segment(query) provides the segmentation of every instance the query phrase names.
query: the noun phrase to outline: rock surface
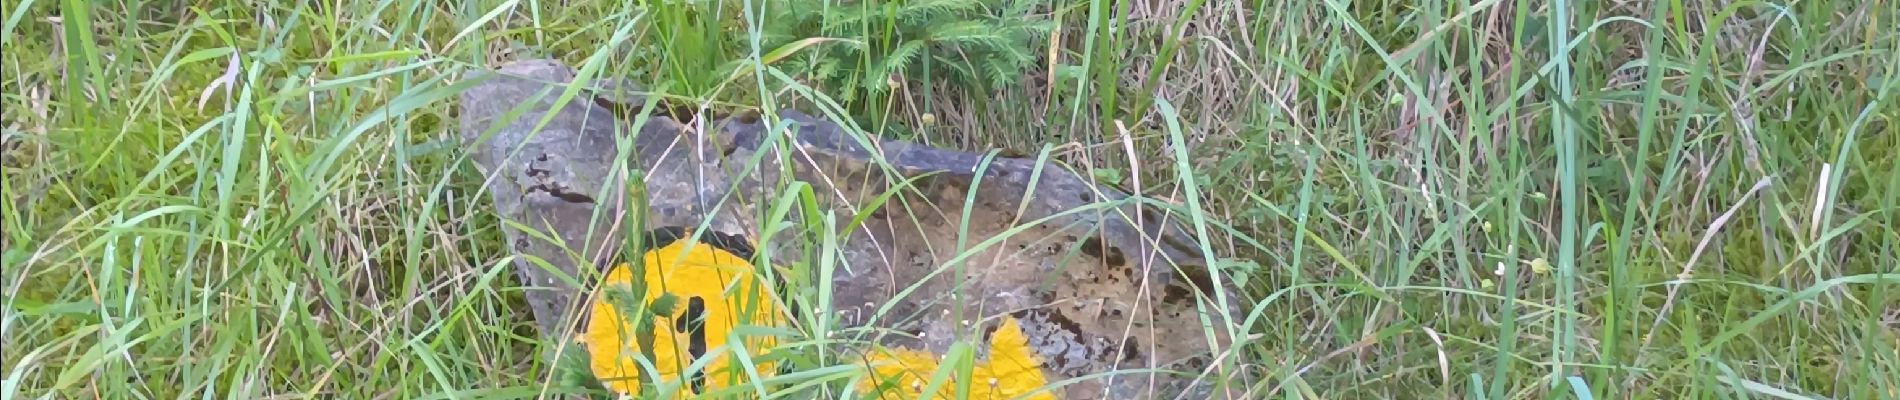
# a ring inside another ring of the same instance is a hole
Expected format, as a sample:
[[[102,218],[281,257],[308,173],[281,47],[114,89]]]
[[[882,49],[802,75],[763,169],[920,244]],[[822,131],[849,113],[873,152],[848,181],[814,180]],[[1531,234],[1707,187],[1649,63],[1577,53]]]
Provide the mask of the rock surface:
[[[766,242],[773,264],[819,259],[821,246],[804,225],[825,223],[794,211],[765,238],[765,219],[792,182],[807,184],[819,206],[841,230],[862,213],[863,222],[837,241],[830,299],[818,299],[814,291],[785,294],[803,303],[830,303],[835,331],[884,344],[943,352],[960,338],[987,334],[1002,314],[1016,315],[1052,382],[1090,376],[1063,386],[1064,398],[1225,397],[1195,385],[1213,354],[1226,350],[1231,339],[1202,328],[1204,318],[1221,333],[1240,316],[1234,300],[1217,307],[1207,265],[1189,233],[1171,215],[1137,205],[1123,193],[1087,181],[1053,163],[948,150],[848,133],[840,125],[788,109],[764,116],[722,118],[691,128],[664,116],[650,116],[634,135],[630,116],[615,111],[640,108],[645,99],[619,90],[627,84],[600,85],[584,90],[535,129],[573,77],[572,70],[554,61],[532,60],[469,76],[486,80],[463,94],[461,115],[464,144],[485,177],[499,216],[514,223],[503,228],[517,255],[516,272],[543,335],[556,339],[570,332],[589,278],[616,255],[625,172],[614,168],[620,161],[644,170],[648,207],[642,211],[647,226],[705,227]],[[633,135],[627,158],[619,158],[619,137]]]

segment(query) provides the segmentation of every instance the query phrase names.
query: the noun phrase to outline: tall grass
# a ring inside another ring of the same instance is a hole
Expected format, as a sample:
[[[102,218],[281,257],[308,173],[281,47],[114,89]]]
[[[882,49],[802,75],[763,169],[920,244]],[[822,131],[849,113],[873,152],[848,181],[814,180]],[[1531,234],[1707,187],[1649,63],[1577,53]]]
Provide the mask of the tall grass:
[[[550,362],[518,294],[482,181],[456,146],[454,95],[468,86],[461,73],[517,58],[552,57],[587,69],[589,79],[631,80],[690,110],[798,107],[876,135],[905,136],[973,151],[1034,149],[1179,212],[1226,278],[1243,285],[1244,325],[1217,327],[1244,339],[1220,367],[1256,372],[1229,387],[1257,398],[1900,398],[1900,134],[1900,39],[1894,2],[1602,2],[1503,0],[1227,2],[1056,2],[991,17],[1052,22],[1048,36],[1012,45],[1035,58],[1011,85],[977,85],[913,74],[880,101],[857,101],[790,66],[844,54],[874,63],[900,47],[899,20],[872,17],[810,38],[769,38],[780,10],[873,4],[793,0],[726,2],[469,1],[453,2],[101,2],[21,0],[0,6],[0,129],[4,129],[4,250],[0,250],[0,398],[523,398],[591,390],[573,366]],[[837,397],[859,374],[819,351],[783,360],[798,368],[770,380],[792,397]],[[830,316],[801,313],[795,346],[829,345]],[[839,261],[821,250],[787,274],[820,278]],[[794,192],[760,213],[777,218],[816,207]],[[799,228],[822,250],[849,220]],[[843,71],[846,82],[884,82],[891,77]],[[957,60],[952,45],[930,59]]]

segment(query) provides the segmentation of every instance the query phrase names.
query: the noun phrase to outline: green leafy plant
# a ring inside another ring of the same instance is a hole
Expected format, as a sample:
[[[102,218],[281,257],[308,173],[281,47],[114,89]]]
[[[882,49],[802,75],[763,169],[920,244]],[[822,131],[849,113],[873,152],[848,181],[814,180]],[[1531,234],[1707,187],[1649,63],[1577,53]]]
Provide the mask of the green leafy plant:
[[[786,1],[771,13],[761,38],[772,48],[815,37],[855,38],[851,40],[830,41],[813,51],[784,61],[781,67],[806,78],[834,94],[849,106],[879,105],[896,82],[958,85],[967,90],[987,91],[1017,80],[1023,71],[1035,64],[1037,49],[1054,27],[1052,22],[1033,13],[1036,2],[1020,0],[927,0],[915,1],[834,3],[830,1]]]

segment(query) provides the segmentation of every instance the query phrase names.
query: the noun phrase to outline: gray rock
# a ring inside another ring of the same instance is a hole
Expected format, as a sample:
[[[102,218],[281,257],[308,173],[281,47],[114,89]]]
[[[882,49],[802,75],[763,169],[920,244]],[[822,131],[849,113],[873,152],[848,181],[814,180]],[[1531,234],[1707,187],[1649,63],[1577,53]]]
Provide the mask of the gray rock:
[[[649,226],[707,226],[717,231],[763,239],[761,219],[788,183],[809,184],[823,212],[843,226],[862,212],[868,216],[838,244],[830,299],[815,299],[813,293],[789,293],[803,304],[829,302],[840,333],[888,345],[944,351],[957,339],[986,334],[1005,313],[1017,317],[1043,361],[1051,382],[1118,371],[1160,369],[1173,373],[1125,372],[1080,380],[1066,387],[1063,398],[1217,398],[1193,378],[1205,371],[1213,349],[1226,350],[1230,341],[1223,324],[1237,324],[1241,309],[1231,297],[1223,308],[1212,303],[1213,280],[1191,234],[1168,214],[1137,205],[1122,193],[1087,181],[1053,163],[948,150],[848,133],[840,125],[790,109],[766,115],[722,118],[705,124],[704,133],[660,115],[649,118],[636,135],[627,162],[645,171],[648,207],[642,213]],[[504,228],[517,254],[516,269],[543,335],[564,338],[586,289],[580,267],[605,266],[614,254],[624,177],[615,173],[616,137],[633,124],[609,108],[637,109],[644,98],[626,93],[627,84],[596,85],[560,109],[538,133],[530,133],[574,74],[554,61],[515,62],[463,95],[462,126],[469,152],[486,175],[499,216],[547,232],[546,236]],[[811,257],[823,247],[795,228],[774,230],[767,240],[775,264]],[[480,142],[495,120],[524,103],[530,109]],[[823,223],[794,212],[787,224]],[[1213,344],[1201,326],[1203,317],[1215,324]],[[887,203],[866,212],[875,199],[893,190]],[[548,260],[551,269],[526,260],[527,256]]]

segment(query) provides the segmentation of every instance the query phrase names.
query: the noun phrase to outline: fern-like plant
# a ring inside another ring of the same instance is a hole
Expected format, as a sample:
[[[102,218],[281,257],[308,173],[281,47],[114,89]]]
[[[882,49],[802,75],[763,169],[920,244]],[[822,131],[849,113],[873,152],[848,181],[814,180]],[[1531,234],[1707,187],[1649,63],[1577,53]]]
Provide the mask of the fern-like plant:
[[[808,38],[821,37],[843,39],[831,41],[813,51],[786,60],[779,67],[801,75],[842,98],[847,105],[879,104],[895,79],[936,84],[950,84],[985,92],[1018,80],[1024,70],[1035,65],[1036,52],[1055,25],[1049,20],[1032,14],[1038,2],[1025,0],[955,0],[875,1],[789,0],[771,4],[762,39],[769,49]]]

